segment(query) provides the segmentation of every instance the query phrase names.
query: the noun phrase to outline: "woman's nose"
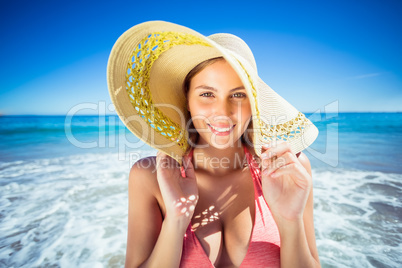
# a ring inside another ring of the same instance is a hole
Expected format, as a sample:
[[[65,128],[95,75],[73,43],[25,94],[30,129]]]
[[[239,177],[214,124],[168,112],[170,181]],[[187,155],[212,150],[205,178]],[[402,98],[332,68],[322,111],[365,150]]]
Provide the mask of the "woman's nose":
[[[233,103],[228,100],[224,100],[219,102],[218,102],[215,108],[215,114],[218,116],[228,116],[228,117],[234,114],[235,113],[237,108],[235,103]]]

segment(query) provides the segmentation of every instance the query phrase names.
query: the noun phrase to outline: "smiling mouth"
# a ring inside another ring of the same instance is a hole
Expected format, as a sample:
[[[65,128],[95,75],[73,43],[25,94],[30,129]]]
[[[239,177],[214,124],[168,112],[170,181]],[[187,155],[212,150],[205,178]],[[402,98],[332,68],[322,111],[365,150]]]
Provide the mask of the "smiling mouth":
[[[210,124],[207,124],[213,133],[217,135],[226,135],[230,134],[233,129],[236,125],[237,124],[235,124],[230,127],[216,127]]]

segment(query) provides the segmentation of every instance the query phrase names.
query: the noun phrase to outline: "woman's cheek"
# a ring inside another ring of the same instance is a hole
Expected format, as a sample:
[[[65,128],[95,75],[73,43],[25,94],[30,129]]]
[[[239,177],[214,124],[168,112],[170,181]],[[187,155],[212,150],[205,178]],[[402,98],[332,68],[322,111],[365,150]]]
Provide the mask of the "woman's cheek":
[[[195,117],[207,119],[209,116],[213,110],[213,109],[211,106],[211,105],[200,103],[198,103],[193,105],[190,111],[192,116]]]

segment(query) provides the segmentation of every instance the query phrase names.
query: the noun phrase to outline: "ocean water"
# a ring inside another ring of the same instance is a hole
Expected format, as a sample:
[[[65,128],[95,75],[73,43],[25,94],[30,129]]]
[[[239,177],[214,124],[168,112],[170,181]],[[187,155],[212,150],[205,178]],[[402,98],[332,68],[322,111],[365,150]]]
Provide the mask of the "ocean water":
[[[127,221],[127,180],[130,167],[139,158],[157,153],[128,132],[116,116],[77,116],[67,118],[63,116],[2,116],[0,120],[0,267],[124,267]],[[324,115],[310,114],[310,118],[320,130],[320,135],[314,144],[306,150],[312,164],[314,187],[315,226],[320,259],[323,267],[402,267],[402,154],[399,149],[402,145],[402,113],[341,113]]]

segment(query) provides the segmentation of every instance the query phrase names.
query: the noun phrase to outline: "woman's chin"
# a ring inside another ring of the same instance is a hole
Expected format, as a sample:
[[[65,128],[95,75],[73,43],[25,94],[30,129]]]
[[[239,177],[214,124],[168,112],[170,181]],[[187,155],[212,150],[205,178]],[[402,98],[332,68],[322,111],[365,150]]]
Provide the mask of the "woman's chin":
[[[213,136],[208,137],[208,141],[207,142],[203,142],[203,144],[208,145],[205,147],[210,147],[221,150],[225,150],[226,149],[235,147],[241,144],[240,137],[237,137],[235,138],[232,136],[225,137],[212,135]]]

